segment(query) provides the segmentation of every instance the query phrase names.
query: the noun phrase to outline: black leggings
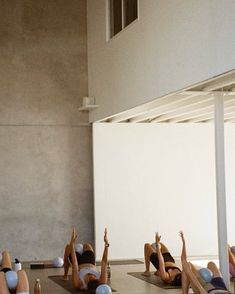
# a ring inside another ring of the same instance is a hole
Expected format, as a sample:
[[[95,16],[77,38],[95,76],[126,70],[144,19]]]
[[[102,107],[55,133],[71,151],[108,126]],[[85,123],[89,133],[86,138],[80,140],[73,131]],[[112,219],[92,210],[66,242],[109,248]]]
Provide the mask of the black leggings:
[[[95,265],[95,256],[93,251],[89,250],[86,251],[81,254],[80,254],[77,252],[75,252],[76,254],[78,265],[84,264],[87,263]],[[69,258],[69,260],[72,264],[72,258],[70,253]]]

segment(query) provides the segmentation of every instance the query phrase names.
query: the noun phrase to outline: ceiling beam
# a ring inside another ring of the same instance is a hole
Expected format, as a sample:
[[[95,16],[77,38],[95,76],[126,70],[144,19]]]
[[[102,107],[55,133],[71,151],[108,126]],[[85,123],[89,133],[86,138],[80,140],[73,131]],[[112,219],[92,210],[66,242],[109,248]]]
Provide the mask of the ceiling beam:
[[[210,83],[211,84],[203,88],[203,91],[212,91],[224,88],[225,87],[235,84],[235,77],[233,76],[228,78],[227,78],[224,80],[218,82],[214,82]]]
[[[167,114],[162,115],[152,120],[152,122],[158,122],[165,121],[177,118],[177,117],[181,117],[185,115],[189,115],[199,111],[203,109],[211,108],[212,105],[213,107],[213,97],[208,97],[205,101],[200,99],[198,102],[191,103],[181,108],[181,107],[176,110],[171,112]]]
[[[175,118],[168,120],[168,122],[173,123],[177,123],[185,121],[190,122],[196,122],[199,119],[197,118],[203,117],[205,121],[206,118],[210,119],[210,115],[213,115],[214,107],[212,104],[211,106],[203,110],[199,110],[190,115],[183,115],[177,118]],[[194,121],[195,119],[196,121]]]
[[[198,122],[198,118],[201,117],[202,117],[203,120],[210,119],[211,119],[211,114],[213,114],[214,106],[213,102],[211,105],[211,106],[202,107],[201,109],[195,109],[195,111],[192,110],[191,112],[187,114],[188,113],[176,116],[178,117],[171,117],[173,118],[167,117],[165,115],[165,120],[167,120],[172,123],[177,123],[183,121]],[[227,112],[229,108],[233,108],[235,105],[235,100],[233,97],[229,96],[225,96],[224,99],[225,112]],[[210,115],[209,117],[207,116]]]
[[[109,118],[109,122],[114,123],[116,123],[121,122],[141,114],[147,113],[153,109],[161,106],[167,103],[173,103],[175,100],[174,96],[172,95],[173,94],[158,98],[157,98],[154,100],[139,106],[133,108],[127,111],[120,113]],[[180,93],[179,95],[185,95]],[[184,97],[183,97],[179,99],[184,99]]]
[[[212,112],[201,116],[199,116],[196,118],[189,119],[188,122],[192,123],[208,120],[213,120],[214,118],[214,113]],[[225,107],[224,114],[225,119],[226,119],[230,118],[235,117],[235,106],[231,106],[226,109]]]
[[[204,98],[198,97],[198,93],[195,93],[189,94],[185,92],[188,96],[180,98],[173,96],[173,99],[166,104],[166,103],[162,105],[155,109],[151,110],[147,113],[143,115],[136,116],[136,117],[129,120],[130,122],[134,123],[141,122],[146,120],[150,120],[156,117],[156,116],[164,114],[175,111],[175,109],[179,108],[179,107],[183,108],[186,107],[192,103],[195,104],[200,103]],[[205,101],[211,98],[205,98]],[[202,95],[207,95],[202,93]]]

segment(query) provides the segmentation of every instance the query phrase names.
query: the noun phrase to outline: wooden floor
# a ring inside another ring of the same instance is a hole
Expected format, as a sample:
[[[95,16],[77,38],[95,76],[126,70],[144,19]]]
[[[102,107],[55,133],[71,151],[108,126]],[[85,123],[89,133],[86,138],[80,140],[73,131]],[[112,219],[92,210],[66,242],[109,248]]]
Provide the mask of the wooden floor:
[[[117,294],[166,294],[181,293],[181,290],[177,289],[164,290],[154,285],[147,283],[146,282],[133,277],[127,274],[129,272],[140,271],[144,271],[144,264],[131,264],[127,265],[111,265],[111,281],[110,283],[113,289],[115,289]],[[64,294],[71,293],[59,286],[47,277],[54,275],[63,275],[63,269],[57,269],[53,268],[45,269],[30,269],[29,264],[24,264],[24,268],[28,275],[30,286],[30,293],[33,293],[33,289],[36,278],[40,278],[42,290],[42,294]]]

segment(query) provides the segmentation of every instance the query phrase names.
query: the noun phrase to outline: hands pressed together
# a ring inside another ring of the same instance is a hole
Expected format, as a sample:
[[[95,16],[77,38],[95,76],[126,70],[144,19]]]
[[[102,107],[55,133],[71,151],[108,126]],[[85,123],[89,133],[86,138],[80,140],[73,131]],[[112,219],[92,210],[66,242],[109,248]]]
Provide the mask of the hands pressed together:
[[[184,236],[184,234],[182,230],[179,231],[179,236],[181,237],[182,241],[185,241]]]
[[[105,228],[104,235],[104,242],[106,247],[109,247],[109,244],[107,234],[107,228]]]
[[[71,244],[75,244],[75,242],[78,236],[75,230],[75,229],[74,227],[72,232],[71,239]]]

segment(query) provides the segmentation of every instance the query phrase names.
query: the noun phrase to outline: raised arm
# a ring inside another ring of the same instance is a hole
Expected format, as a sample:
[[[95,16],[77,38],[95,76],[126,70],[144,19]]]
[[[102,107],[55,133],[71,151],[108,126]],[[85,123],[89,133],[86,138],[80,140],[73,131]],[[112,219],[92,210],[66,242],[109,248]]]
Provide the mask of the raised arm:
[[[108,257],[108,252],[109,244],[107,234],[107,228],[105,228],[104,235],[104,247],[103,254],[101,262],[101,273],[99,281],[102,284],[106,284],[107,282],[107,273]]]
[[[207,292],[202,286],[198,280],[196,275],[195,273],[196,269],[194,267],[191,263],[187,261],[187,257],[186,244],[184,236],[183,231],[180,231],[179,234],[181,238],[182,242],[182,250],[181,254],[182,270],[183,268],[182,275],[182,290],[183,294],[187,294],[189,289],[189,285],[192,284],[197,288],[200,294],[206,294]]]
[[[182,241],[182,245],[181,260],[183,266],[183,262],[184,262],[186,261],[187,263],[187,258],[186,245],[184,235],[182,229],[179,233],[180,236]]]
[[[158,273],[161,279],[166,282],[170,280],[170,278],[168,274],[165,270],[164,258],[163,257],[161,250],[161,242],[160,244],[161,236],[157,233],[155,235],[156,251],[158,256],[159,264]]]
[[[80,289],[82,285],[82,281],[79,278],[79,277],[78,273],[79,269],[77,261],[77,259],[75,251],[75,243],[77,238],[77,234],[76,233],[74,228],[71,236],[70,245],[71,250],[72,266],[72,279],[73,285],[75,288],[76,289]]]

